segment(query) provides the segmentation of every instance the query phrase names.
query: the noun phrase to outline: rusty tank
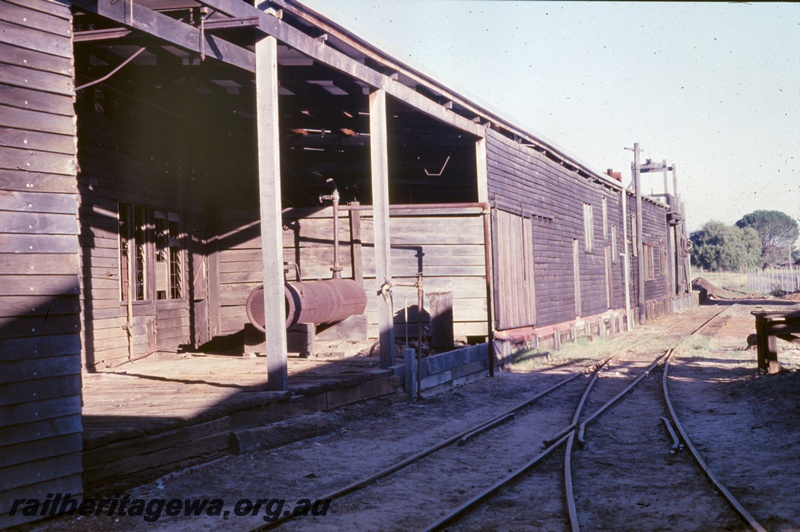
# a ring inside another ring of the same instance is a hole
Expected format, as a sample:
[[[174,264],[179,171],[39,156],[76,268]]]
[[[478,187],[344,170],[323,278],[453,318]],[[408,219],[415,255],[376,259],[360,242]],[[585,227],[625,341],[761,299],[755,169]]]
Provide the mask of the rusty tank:
[[[362,314],[366,308],[367,300],[365,291],[358,282],[348,279],[327,279],[329,280],[287,282],[284,287],[286,316],[286,329],[298,323],[318,325],[336,323],[354,315]],[[249,321],[260,331],[265,332],[265,326],[263,286],[259,286],[249,293],[246,303],[246,310]]]

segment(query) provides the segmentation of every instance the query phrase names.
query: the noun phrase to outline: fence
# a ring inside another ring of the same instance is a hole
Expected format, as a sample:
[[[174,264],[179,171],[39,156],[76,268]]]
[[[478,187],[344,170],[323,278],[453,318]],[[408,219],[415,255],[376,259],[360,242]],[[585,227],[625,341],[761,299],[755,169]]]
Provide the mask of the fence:
[[[778,292],[785,293],[800,292],[800,271],[796,270],[765,270],[755,269],[753,270],[747,270],[747,288],[751,291],[769,293]]]

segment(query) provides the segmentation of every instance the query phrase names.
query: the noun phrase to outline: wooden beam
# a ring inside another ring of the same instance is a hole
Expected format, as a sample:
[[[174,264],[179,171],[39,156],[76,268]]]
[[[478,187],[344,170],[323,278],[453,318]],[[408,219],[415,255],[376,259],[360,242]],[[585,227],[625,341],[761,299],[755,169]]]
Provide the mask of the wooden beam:
[[[390,290],[392,278],[389,220],[388,163],[387,105],[386,92],[381,89],[370,94],[369,99],[371,166],[372,195],[374,228],[376,285],[370,294],[377,294],[378,301],[379,315],[380,365],[385,369],[395,364],[395,346],[391,294]]]
[[[359,80],[396,98],[408,105],[442,122],[479,137],[483,137],[485,132],[483,127],[443,107],[438,103],[426,98],[397,80],[374,70],[337,50],[266,13],[256,10],[259,14],[259,29],[311,58]],[[243,2],[227,0],[202,0],[203,4],[235,17],[245,18],[252,15],[254,8]]]
[[[72,5],[78,10],[96,14],[130,28],[136,29],[190,51],[199,53],[203,50],[207,56],[252,72],[255,71],[255,55],[247,49],[234,45],[207,32],[201,33],[198,29],[130,1],[113,2],[97,0],[73,0]],[[260,12],[251,7],[247,10],[250,16]],[[239,2],[246,8],[246,4]]]
[[[280,259],[282,247],[282,225],[280,172],[278,88],[277,67],[277,41],[272,37],[267,37],[256,43],[256,91],[259,185],[265,316],[270,317],[266,321],[266,347],[269,390],[275,391],[288,390],[287,347],[287,337],[285,327],[285,307],[283,263]]]
[[[132,30],[128,28],[107,28],[105,29],[91,30],[75,32],[74,37],[73,36],[74,42],[83,42],[118,39],[129,36],[132,32]]]

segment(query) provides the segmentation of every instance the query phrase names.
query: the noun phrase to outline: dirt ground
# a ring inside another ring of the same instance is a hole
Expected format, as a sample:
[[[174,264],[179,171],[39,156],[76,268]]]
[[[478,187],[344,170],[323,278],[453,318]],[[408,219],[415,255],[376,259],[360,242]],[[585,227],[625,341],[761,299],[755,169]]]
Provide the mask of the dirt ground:
[[[658,334],[673,326],[673,340],[701,323],[721,307],[705,306],[647,324],[631,334],[565,346],[559,352],[537,351],[524,354],[509,371],[428,397],[418,402],[397,403],[376,399],[327,414],[338,430],[276,449],[234,456],[173,473],[119,495],[133,500],[220,499],[228,516],[167,516],[165,509],[157,519],[131,516],[64,518],[36,525],[36,530],[248,530],[265,525],[279,503],[273,499],[286,499],[285,512],[302,499],[314,500],[410,456],[516,404],[574,373],[579,364],[586,364],[646,336]],[[779,341],[782,373],[768,376],[756,373],[756,350],[747,348],[746,337],[754,331],[753,304],[729,305],[703,334],[685,343],[675,355],[670,371],[669,387],[681,422],[713,471],[758,521],[771,530],[800,529],[800,350]],[[573,453],[573,475],[579,520],[584,530],[737,530],[745,527],[709,484],[687,452],[671,453],[671,440],[658,417],[667,415],[661,392],[661,370],[656,370],[632,393],[588,429],[586,446]],[[522,412],[512,421],[464,446],[454,446],[371,487],[331,502],[325,516],[306,517],[287,523],[284,528],[296,530],[419,530],[541,451],[543,441],[568,424],[588,378],[581,377]],[[474,530],[568,530],[564,504],[563,450],[558,450],[530,475],[511,488],[502,491],[453,529]],[[624,378],[641,370],[643,361],[631,355],[608,373]],[[251,501],[267,500],[255,515],[239,516]],[[668,346],[668,339],[643,344],[652,354]]]

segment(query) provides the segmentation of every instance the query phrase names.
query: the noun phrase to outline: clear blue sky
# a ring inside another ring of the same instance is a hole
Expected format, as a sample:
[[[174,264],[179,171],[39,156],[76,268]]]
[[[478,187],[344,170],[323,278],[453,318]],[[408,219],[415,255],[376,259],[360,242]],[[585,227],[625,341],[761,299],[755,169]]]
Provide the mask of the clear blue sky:
[[[632,153],[623,149],[639,141],[644,157],[677,164],[680,191],[686,203],[690,231],[713,219],[731,223],[755,209],[781,210],[800,221],[800,3],[639,3],[440,0],[302,0],[309,5],[390,53],[510,120],[514,124],[553,144],[599,173],[613,167],[629,181]],[[645,190],[662,191],[660,174],[644,179]]]

